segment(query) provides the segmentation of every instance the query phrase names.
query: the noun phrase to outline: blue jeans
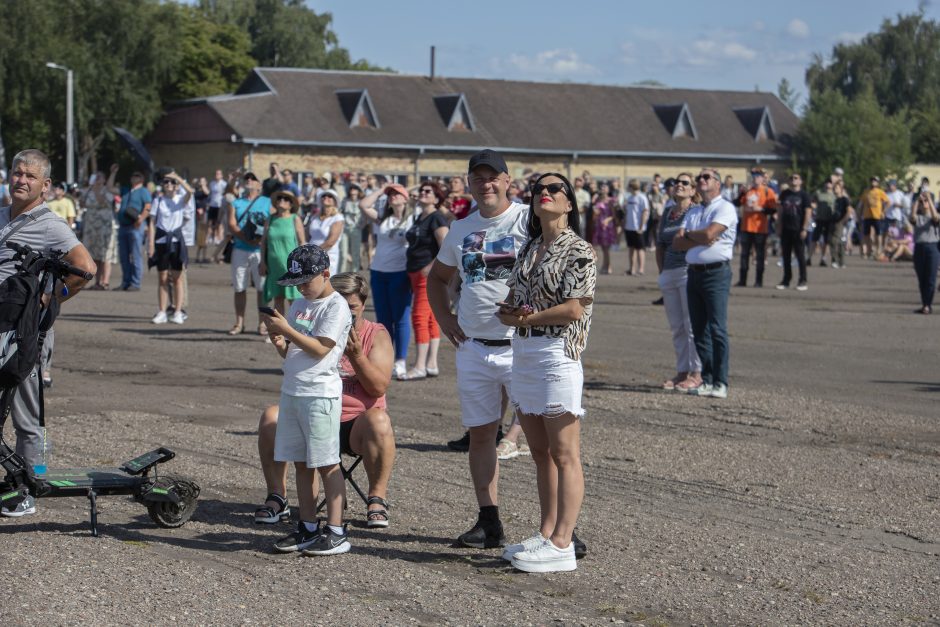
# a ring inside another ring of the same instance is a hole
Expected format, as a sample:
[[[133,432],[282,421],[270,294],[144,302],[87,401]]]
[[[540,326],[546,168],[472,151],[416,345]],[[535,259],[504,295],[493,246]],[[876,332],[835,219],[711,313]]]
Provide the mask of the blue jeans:
[[[931,308],[936,288],[936,279],[938,268],[940,264],[940,251],[935,243],[916,243],[914,249],[914,267],[918,280],[922,306]]]
[[[371,270],[371,287],[377,321],[385,326],[392,338],[395,354],[395,360],[406,360],[410,339],[410,319],[412,296],[410,281],[407,272],[384,272]]]
[[[143,240],[143,227],[120,226],[118,236],[119,258],[122,271],[121,288],[131,287],[140,288],[143,268],[143,262],[141,249]]]
[[[702,363],[702,381],[708,384],[728,384],[729,354],[730,350],[727,331],[727,311],[732,275],[730,263],[726,262],[717,268],[702,270],[694,270],[690,267],[688,273],[687,289],[689,313],[696,350]]]

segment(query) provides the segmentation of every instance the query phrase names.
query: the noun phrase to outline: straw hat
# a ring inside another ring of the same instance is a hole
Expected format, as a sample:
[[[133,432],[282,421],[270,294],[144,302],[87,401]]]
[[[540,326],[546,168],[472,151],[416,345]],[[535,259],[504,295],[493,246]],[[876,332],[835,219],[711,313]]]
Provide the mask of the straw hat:
[[[297,198],[292,192],[285,190],[281,190],[272,194],[271,199],[271,204],[276,208],[278,200],[282,197],[287,198],[291,202],[292,208],[292,212],[297,212],[299,209],[299,204]]]

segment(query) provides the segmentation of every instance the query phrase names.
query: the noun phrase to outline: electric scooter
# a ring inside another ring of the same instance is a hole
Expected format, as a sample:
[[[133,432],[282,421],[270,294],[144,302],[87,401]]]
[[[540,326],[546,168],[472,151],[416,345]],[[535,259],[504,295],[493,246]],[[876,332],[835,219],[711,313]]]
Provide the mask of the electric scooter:
[[[37,499],[63,497],[87,497],[90,505],[91,534],[97,538],[97,496],[130,495],[146,507],[152,521],[162,528],[179,528],[188,521],[196,508],[200,487],[193,481],[182,476],[158,473],[158,467],[176,457],[172,450],[161,447],[125,462],[117,468],[76,468],[48,469],[44,466],[32,467],[3,440],[3,427],[11,411],[16,386],[0,390],[0,465],[6,473],[4,480],[0,482],[0,503],[29,495]],[[90,280],[92,276],[62,260],[63,252],[55,251],[46,254],[32,250],[29,246],[8,242],[7,246],[16,252],[11,261],[17,262],[16,271],[41,278],[36,298],[42,297],[51,281],[53,287],[70,274]],[[40,326],[40,342],[52,324],[57,312],[56,299],[52,298],[49,306],[43,308]]]

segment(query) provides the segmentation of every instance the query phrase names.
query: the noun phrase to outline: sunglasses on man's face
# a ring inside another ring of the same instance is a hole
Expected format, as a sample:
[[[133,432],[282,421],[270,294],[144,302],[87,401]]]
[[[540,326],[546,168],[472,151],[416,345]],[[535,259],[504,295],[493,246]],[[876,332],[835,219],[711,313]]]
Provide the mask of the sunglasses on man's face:
[[[162,181],[162,185],[166,186],[167,185],[176,185],[176,181],[175,181],[171,179],[167,179]]]
[[[696,182],[715,180],[717,181],[718,179],[712,175],[707,173],[704,173],[699,175],[695,178]]]
[[[564,183],[553,183],[545,184],[537,183],[531,186],[533,195],[538,195],[542,193],[542,191],[547,189],[549,193],[553,195],[566,190]]]

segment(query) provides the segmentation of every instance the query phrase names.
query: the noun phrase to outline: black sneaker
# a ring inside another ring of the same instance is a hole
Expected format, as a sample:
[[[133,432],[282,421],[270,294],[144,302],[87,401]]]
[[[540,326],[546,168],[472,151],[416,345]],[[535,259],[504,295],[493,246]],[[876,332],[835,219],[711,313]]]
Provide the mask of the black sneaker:
[[[297,531],[277,541],[274,546],[275,550],[282,553],[287,553],[301,551],[311,545],[324,533],[319,524],[316,530],[312,531],[308,531],[303,521],[299,521]]]
[[[501,521],[485,524],[478,520],[472,529],[459,536],[457,540],[460,545],[468,547],[481,549],[503,547],[506,542]]]
[[[587,548],[585,543],[579,539],[577,535],[573,531],[572,536],[572,543],[574,544],[575,554],[576,559],[581,559],[585,557],[587,552]]]
[[[470,436],[469,431],[465,431],[462,437],[448,442],[447,445],[450,450],[458,452],[468,452],[470,444]]]
[[[342,533],[338,534],[331,529],[328,525],[323,525],[317,538],[305,548],[301,549],[301,554],[306,556],[329,555],[334,555],[348,552],[351,548],[346,530],[345,524],[342,529]]]

